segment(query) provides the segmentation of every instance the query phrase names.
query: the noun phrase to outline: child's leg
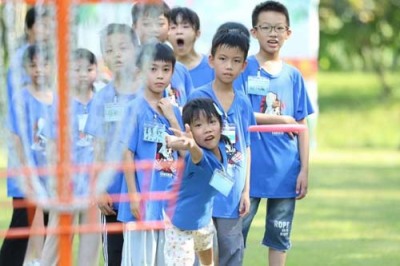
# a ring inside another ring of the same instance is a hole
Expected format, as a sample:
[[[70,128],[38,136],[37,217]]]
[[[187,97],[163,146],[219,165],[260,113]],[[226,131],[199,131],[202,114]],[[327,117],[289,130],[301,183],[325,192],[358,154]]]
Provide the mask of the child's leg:
[[[285,265],[286,256],[286,252],[291,246],[290,240],[290,236],[296,201],[293,197],[290,199],[268,199],[267,205],[266,229],[262,243],[264,245],[269,247],[269,265],[274,266],[280,266]]]
[[[43,248],[44,248],[45,236],[43,235],[33,235],[35,236],[30,236],[26,253],[25,260],[26,263],[30,263],[32,261],[37,261],[41,260],[41,256]],[[36,208],[35,214],[32,222],[31,227],[32,230],[37,230],[42,229],[46,226],[45,225],[44,213],[42,209]]]
[[[0,252],[0,265],[19,266],[23,264],[28,244],[29,237],[24,237],[22,238],[5,238],[2,245]],[[9,227],[10,229],[17,228],[29,227],[32,223],[35,211],[35,206],[29,206],[25,208],[17,208],[13,207],[13,212],[12,215]],[[13,206],[16,203],[24,199],[21,198],[13,198],[12,201]]]
[[[46,237],[43,248],[41,251],[40,265],[45,266],[56,266],[58,263],[58,244],[59,238],[57,234],[50,234],[46,236]],[[56,212],[50,211],[49,214],[48,228],[52,229],[57,227],[58,225],[58,213]]]
[[[201,265],[213,265],[213,241],[215,230],[212,220],[211,223],[205,227],[195,231],[193,231],[194,245],[195,251],[197,252]]]
[[[242,219],[239,218],[235,219],[213,218],[215,227],[217,232],[218,244],[218,257],[219,265],[224,266],[239,266],[243,264],[244,243],[243,239],[242,228]]]
[[[165,230],[165,240],[166,238],[164,250],[165,258],[165,264],[168,266],[179,265],[186,266],[193,266],[194,260],[194,247],[193,238],[190,231],[183,231],[173,226]]]
[[[78,261],[77,265],[82,266],[86,265],[89,266],[91,265],[96,266],[100,264],[98,260],[100,251],[101,235],[98,231],[94,233],[86,233],[80,234],[79,244]],[[79,224],[88,226],[89,225],[98,226],[100,223],[100,213],[97,206],[90,206],[89,209],[84,211],[79,214]]]
[[[261,199],[259,198],[252,198],[251,196],[250,201],[250,210],[248,214],[244,217],[243,218],[243,229],[242,231],[244,239],[244,244],[246,248],[246,243],[248,234],[250,229],[251,224],[254,218],[257,213],[259,205]]]
[[[112,233],[106,231],[108,230],[104,230],[104,232],[102,236],[103,240],[103,256],[105,261],[105,265],[112,266],[120,266],[121,264],[124,240],[123,233],[118,232]],[[101,217],[102,223],[104,227],[108,224],[113,223],[121,223],[117,219],[117,215],[106,215],[108,216],[102,214]]]

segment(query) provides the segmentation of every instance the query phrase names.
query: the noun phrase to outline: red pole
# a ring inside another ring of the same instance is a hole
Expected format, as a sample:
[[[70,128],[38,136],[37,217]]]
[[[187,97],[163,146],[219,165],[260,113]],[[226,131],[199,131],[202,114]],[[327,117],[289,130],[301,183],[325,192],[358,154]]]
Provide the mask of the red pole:
[[[69,40],[70,33],[69,29],[70,19],[70,0],[56,0],[57,33],[58,65],[58,97],[59,101],[58,106],[58,119],[59,123],[58,142],[58,156],[59,160],[57,164],[58,181],[57,185],[58,195],[62,203],[66,203],[71,202],[71,192],[69,188],[70,151],[69,124],[68,116],[69,108],[69,83],[68,79],[69,65]],[[59,237],[59,266],[72,266],[72,232],[66,229],[72,224],[72,214],[60,211],[59,220],[59,227],[61,230]]]

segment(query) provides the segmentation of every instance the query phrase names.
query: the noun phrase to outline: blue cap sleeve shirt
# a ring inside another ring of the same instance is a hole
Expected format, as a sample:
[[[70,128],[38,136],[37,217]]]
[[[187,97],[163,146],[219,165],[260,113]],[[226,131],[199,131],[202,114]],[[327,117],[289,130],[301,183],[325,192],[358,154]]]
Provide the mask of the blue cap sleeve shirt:
[[[233,102],[228,112],[224,112],[222,106],[218,100],[212,88],[212,82],[206,85],[197,89],[190,95],[189,99],[200,98],[211,98],[223,113],[223,126],[229,125],[230,128],[234,127],[235,131],[234,138],[230,143],[226,143],[225,148],[228,159],[228,164],[227,168],[228,174],[234,179],[234,184],[232,189],[227,197],[219,193],[215,197],[214,202],[213,217],[224,218],[239,218],[239,205],[242,192],[244,188],[246,176],[247,158],[246,150],[250,145],[250,136],[248,131],[248,127],[255,124],[255,120],[250,103],[245,94],[236,90]]]
[[[196,89],[197,88],[205,85],[213,81],[215,77],[214,71],[210,66],[208,62],[208,58],[206,55],[202,55],[202,58],[199,64],[192,69],[189,70],[190,75],[193,83],[193,87]]]
[[[127,134],[121,132],[119,139],[125,149],[129,149],[133,153],[136,166],[142,166],[144,162],[154,162],[152,169],[143,170],[138,168],[135,172],[135,178],[136,186],[139,192],[165,192],[176,175],[177,170],[175,164],[178,156],[176,152],[166,148],[165,133],[172,135],[173,133],[168,130],[170,123],[166,118],[154,110],[142,96],[138,96],[138,98],[131,102],[123,119],[124,123],[127,127]],[[164,206],[165,202],[162,200],[148,200],[145,202],[142,201],[141,210],[143,214],[143,219],[147,221],[164,220]],[[118,220],[125,222],[134,221],[135,219],[131,213],[129,202],[120,202],[118,216]],[[181,127],[183,127],[179,110],[176,106],[174,109],[175,115]],[[121,194],[128,193],[126,182],[122,183]],[[154,138],[154,135],[160,133],[158,138]]]
[[[187,154],[185,158],[185,166],[182,179],[176,179],[171,186],[171,190],[178,188],[176,200],[175,203],[173,200],[169,202],[168,214],[173,216],[171,220],[174,226],[182,230],[196,230],[207,226],[210,222],[212,217],[213,203],[214,198],[219,192],[209,184],[215,169],[223,171],[227,168],[227,155],[225,151],[225,143],[221,140],[219,147],[222,157],[222,162],[220,162],[211,150],[203,149],[203,157],[199,163],[195,164],[192,161],[190,153]]]
[[[296,197],[296,183],[300,168],[300,159],[298,141],[296,136],[293,140],[286,134],[280,132],[276,133],[251,133],[252,149],[252,155],[250,189],[250,196],[254,197],[269,198],[291,198]],[[297,121],[304,119],[313,111],[301,74],[296,68],[284,63],[281,72],[277,75],[272,75],[261,69],[254,55],[248,58],[248,65],[242,76],[242,87],[246,92],[249,98],[254,112],[291,116]],[[267,79],[262,93],[256,95],[249,85],[248,80],[258,76]]]
[[[105,141],[105,152],[104,157],[106,162],[121,162],[122,154],[122,146],[120,145],[119,138],[120,132],[124,132],[126,126],[122,123],[122,119],[127,107],[128,103],[136,97],[136,94],[118,94],[112,81],[94,95],[85,128],[84,133],[91,135],[96,139],[99,139]],[[101,176],[100,180],[101,184],[98,184],[99,190],[106,189],[109,194],[120,194],[123,177],[123,171],[113,170],[111,169],[102,171],[104,175]],[[114,202],[112,207],[117,210],[118,208],[118,203]]]
[[[40,101],[33,96],[28,89],[24,88],[15,92],[12,101],[14,111],[8,116],[8,129],[19,137],[22,144],[24,155],[26,157],[28,165],[23,166],[43,168],[47,165],[47,137],[52,133],[45,132],[51,128],[47,124],[53,122],[56,110],[56,99],[54,99],[52,104],[46,104]],[[13,197],[25,197],[20,185],[21,178],[9,175],[7,181],[8,196]],[[8,168],[13,169],[21,167],[20,163],[12,143],[9,143]],[[36,189],[37,197],[48,196],[47,187],[47,182],[48,176],[45,174],[39,174],[40,185]]]
[[[190,94],[193,89],[193,85],[191,77],[188,70],[182,63],[178,62],[176,62],[173,74],[171,78],[171,86],[172,92],[176,99],[177,106],[181,107],[181,108],[186,104],[188,95],[190,95]],[[169,96],[167,95],[172,93],[167,91],[165,96]]]

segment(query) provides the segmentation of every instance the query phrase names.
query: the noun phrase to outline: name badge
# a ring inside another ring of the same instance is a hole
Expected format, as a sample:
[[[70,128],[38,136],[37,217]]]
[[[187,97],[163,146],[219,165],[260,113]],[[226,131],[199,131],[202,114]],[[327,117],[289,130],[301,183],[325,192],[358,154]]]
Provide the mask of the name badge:
[[[219,169],[215,169],[212,177],[209,183],[209,184],[222,194],[227,197],[231,191],[234,184],[234,180],[225,172]]]
[[[234,144],[236,141],[236,128],[235,124],[225,124],[223,128],[222,134],[228,137],[231,143]]]
[[[104,107],[104,116],[105,122],[117,122],[121,120],[123,115],[123,110],[124,110],[123,106],[117,103],[106,103]]]
[[[87,121],[88,115],[89,114],[81,114],[79,115],[78,116],[78,129],[79,131],[83,131],[85,127]]]
[[[145,123],[144,126],[144,133],[143,140],[145,141],[159,143],[164,143],[165,141],[166,130],[164,124],[156,123]]]
[[[249,76],[248,79],[247,83],[248,85],[248,94],[251,94],[263,96],[267,95],[269,89],[270,81],[269,79],[264,77],[258,76]]]

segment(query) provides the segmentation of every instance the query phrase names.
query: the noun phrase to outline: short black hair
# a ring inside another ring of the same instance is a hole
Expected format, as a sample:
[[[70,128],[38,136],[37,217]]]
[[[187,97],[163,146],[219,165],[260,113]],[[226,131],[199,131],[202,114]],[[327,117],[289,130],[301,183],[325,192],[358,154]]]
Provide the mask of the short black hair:
[[[250,33],[247,27],[241,23],[237,22],[230,21],[224,23],[219,26],[216,32],[223,31],[237,31],[244,34],[250,39]]]
[[[202,114],[204,115],[208,118],[206,119],[210,119],[215,116],[218,120],[222,128],[222,117],[220,113],[217,109],[216,105],[212,99],[208,98],[196,98],[192,100],[191,100],[184,105],[182,113],[182,118],[184,123],[189,125],[195,120],[199,118],[201,113]]]
[[[125,24],[111,23],[106,26],[101,32],[100,37],[100,47],[103,54],[104,52],[106,38],[111,35],[117,33],[125,34],[129,36],[131,40],[134,47],[138,47],[139,43],[138,38],[134,30],[130,26]]]
[[[33,6],[34,7],[30,7],[27,12],[25,18],[25,25],[26,29],[32,29],[32,28],[36,21],[38,17],[44,17],[49,16],[49,11],[46,7],[36,8]]]
[[[139,69],[143,69],[143,68],[147,62],[159,61],[172,63],[172,67],[174,68],[175,67],[176,59],[173,51],[171,47],[166,44],[158,42],[159,43],[149,43],[145,44],[142,46],[136,61],[136,65]]]
[[[282,13],[286,18],[287,22],[287,26],[290,26],[290,21],[288,9],[287,10],[286,6],[279,2],[275,1],[266,1],[259,4],[253,9],[252,16],[252,25],[253,27],[257,26],[258,19],[261,12],[273,11],[275,12]]]
[[[193,28],[196,31],[200,30],[200,19],[197,13],[191,9],[184,7],[176,7],[170,10],[170,17],[171,23],[176,24],[177,24],[177,18],[181,16],[182,21],[185,22],[189,23]]]
[[[169,23],[170,20],[170,7],[163,1],[159,3],[157,3],[154,1],[147,2],[143,1],[138,1],[138,2],[134,4],[131,10],[132,24],[136,25],[137,21],[143,16],[157,16],[164,15],[167,19]]]
[[[96,57],[90,50],[83,48],[77,48],[73,53],[73,59],[76,60],[80,59],[84,59],[88,60],[88,62],[92,65],[97,65],[97,61]]]
[[[26,49],[23,55],[23,61],[24,65],[33,62],[33,59],[38,56],[42,56],[40,57],[48,62],[50,57],[48,49],[44,47],[36,45],[29,45]]]
[[[222,28],[222,29],[216,32],[212,40],[211,55],[214,56],[218,47],[225,46],[235,48],[239,48],[244,54],[244,59],[248,58],[247,57],[250,45],[250,40],[247,34],[241,30],[237,28]],[[245,28],[244,24],[242,26]]]

